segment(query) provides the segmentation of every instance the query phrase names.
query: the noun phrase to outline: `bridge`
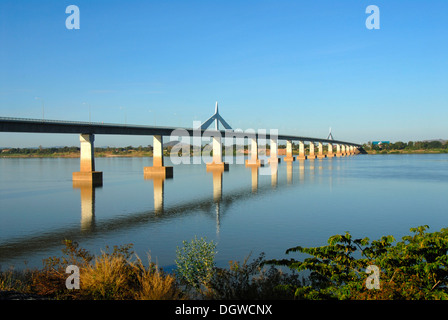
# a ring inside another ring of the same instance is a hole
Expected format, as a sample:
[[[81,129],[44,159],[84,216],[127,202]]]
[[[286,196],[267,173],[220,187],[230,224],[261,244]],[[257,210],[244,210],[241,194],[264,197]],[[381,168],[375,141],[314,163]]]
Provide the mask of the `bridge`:
[[[286,162],[294,162],[296,158],[293,154],[293,142],[297,141],[299,145],[299,153],[296,160],[308,160],[354,155],[357,148],[362,146],[358,144],[344,141],[334,140],[331,134],[325,139],[281,134],[268,132],[264,133],[233,130],[227,122],[219,115],[217,103],[214,115],[197,128],[185,128],[137,125],[51,120],[19,118],[12,118],[0,117],[0,132],[44,133],[75,134],[80,134],[80,172],[73,172],[73,182],[86,183],[97,185],[102,185],[102,171],[97,171],[95,167],[94,144],[95,135],[130,135],[153,136],[153,166],[143,168],[144,176],[149,177],[168,178],[173,177],[173,167],[164,166],[163,137],[169,136],[208,137],[213,138],[212,149],[213,161],[206,164],[207,171],[225,171],[230,169],[228,163],[223,162],[222,149],[222,138],[250,139],[251,143],[250,157],[245,162],[246,167],[257,167],[264,166],[264,162],[259,158],[258,139],[270,139],[270,155],[268,163],[277,165],[280,161],[278,154],[278,140],[286,140],[286,156],[282,159]],[[219,130],[219,121],[225,126],[226,130]],[[215,121],[215,130],[207,129]],[[306,141],[309,145],[308,152],[304,151]],[[327,144],[327,153],[323,149],[323,144]],[[317,143],[317,152],[314,151]],[[335,146],[337,152],[333,152]]]

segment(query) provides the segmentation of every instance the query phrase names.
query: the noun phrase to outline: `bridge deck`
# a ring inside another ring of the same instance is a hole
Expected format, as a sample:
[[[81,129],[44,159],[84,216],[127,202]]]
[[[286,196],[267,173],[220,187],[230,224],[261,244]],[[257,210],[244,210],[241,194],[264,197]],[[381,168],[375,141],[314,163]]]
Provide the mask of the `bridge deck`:
[[[173,132],[173,136],[201,136],[205,133],[206,136],[211,136],[218,131],[215,130],[172,127],[132,125],[105,123],[68,121],[52,120],[46,120],[19,118],[12,118],[0,117],[0,132],[15,132],[38,133],[82,134],[98,134],[121,135],[152,135],[171,136]],[[350,142],[299,136],[279,134],[273,137],[279,140],[292,140],[327,143],[338,144],[346,144],[360,147],[361,145]],[[264,134],[247,132],[236,130],[219,130],[222,137],[249,138],[253,137],[270,139],[271,135],[267,132]]]

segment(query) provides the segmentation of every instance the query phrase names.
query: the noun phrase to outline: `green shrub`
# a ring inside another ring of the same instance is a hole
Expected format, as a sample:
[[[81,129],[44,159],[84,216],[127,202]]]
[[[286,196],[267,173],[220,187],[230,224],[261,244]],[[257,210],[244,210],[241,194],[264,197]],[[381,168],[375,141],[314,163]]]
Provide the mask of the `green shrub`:
[[[184,284],[188,287],[194,289],[200,293],[207,287],[213,275],[215,265],[216,245],[213,241],[208,242],[203,238],[198,239],[196,237],[189,242],[183,240],[183,247],[181,248],[177,247],[176,254],[176,258],[175,262],[177,267],[176,273],[182,284]]]
[[[395,240],[392,236],[384,236],[378,240],[370,242],[368,238],[354,239],[348,232],[344,235],[336,235],[329,238],[328,245],[314,248],[306,248],[298,246],[287,250],[287,254],[297,252],[308,254],[312,256],[301,261],[293,259],[273,260],[266,262],[275,265],[281,265],[300,272],[306,270],[311,272],[306,286],[297,287],[295,293],[298,298],[309,299],[421,299],[429,300],[436,299],[448,299],[447,283],[448,279],[448,229],[443,229],[439,232],[426,233],[428,226],[422,226],[417,228],[411,228],[412,236],[404,236],[400,242],[392,245]],[[368,265],[374,265],[380,268],[380,290],[366,288],[367,275],[364,270]]]

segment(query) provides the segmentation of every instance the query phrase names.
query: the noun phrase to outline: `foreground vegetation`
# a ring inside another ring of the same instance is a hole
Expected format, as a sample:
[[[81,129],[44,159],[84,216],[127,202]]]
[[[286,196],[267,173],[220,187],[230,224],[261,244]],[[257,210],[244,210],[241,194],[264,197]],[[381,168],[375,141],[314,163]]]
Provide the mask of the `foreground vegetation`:
[[[327,245],[314,248],[294,247],[286,251],[287,255],[299,253],[308,256],[302,260],[291,259],[265,260],[263,254],[254,259],[241,262],[229,261],[229,268],[217,268],[214,262],[216,244],[195,238],[177,250],[176,269],[174,273],[166,273],[149,260],[147,266],[132,252],[132,245],[108,248],[100,255],[95,257],[72,241],[66,241],[62,256],[45,259],[43,269],[18,272],[10,270],[0,272],[0,290],[9,290],[42,295],[52,299],[81,299],[136,300],[220,299],[328,299],[351,300],[367,299],[390,300],[425,300],[448,299],[448,229],[430,233],[427,225],[411,229],[411,234],[396,242],[392,236],[385,236],[371,242],[368,238],[353,239],[350,233],[329,237]],[[65,270],[68,264],[80,267],[80,289],[66,289],[66,282],[68,275]],[[379,289],[368,289],[369,275],[365,270],[372,265],[379,267]],[[282,272],[280,266],[291,272]]]

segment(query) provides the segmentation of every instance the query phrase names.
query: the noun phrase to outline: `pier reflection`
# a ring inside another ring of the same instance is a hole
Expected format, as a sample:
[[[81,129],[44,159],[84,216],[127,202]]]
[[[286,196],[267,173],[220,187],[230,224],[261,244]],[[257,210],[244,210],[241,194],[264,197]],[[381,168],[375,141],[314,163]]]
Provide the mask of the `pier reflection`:
[[[94,228],[95,218],[95,193],[97,188],[101,188],[101,185],[95,185],[90,182],[84,181],[73,181],[73,189],[80,189],[81,205],[81,231],[84,232],[90,231]]]
[[[252,189],[252,193],[257,193],[258,189],[259,172],[259,168],[257,167],[251,167],[251,173]]]
[[[165,180],[167,179],[171,179],[171,177],[165,177],[165,175],[144,174],[144,179],[147,180],[152,180],[153,182],[154,205],[154,210],[155,214],[163,214],[164,210],[164,188]]]
[[[286,162],[287,181],[287,184],[290,185],[293,183],[293,166],[292,162]]]
[[[293,162],[284,162],[277,165],[271,163],[270,168],[263,168],[270,171],[272,177],[260,180],[258,176],[270,173],[256,167],[243,170],[251,170],[251,178],[246,175],[247,180],[225,192],[223,188],[224,173],[218,170],[209,173],[208,179],[213,179],[208,194],[198,194],[197,198],[193,197],[181,202],[167,203],[165,196],[165,183],[168,178],[153,176],[144,178],[147,180],[152,180],[154,196],[154,208],[104,219],[100,222],[95,217],[95,212],[100,210],[95,203],[99,195],[97,191],[101,186],[96,187],[89,183],[73,182],[73,189],[80,189],[81,203],[81,217],[80,226],[67,226],[38,236],[26,235],[0,245],[0,256],[7,258],[19,255],[29,255],[35,250],[54,247],[58,245],[62,239],[83,240],[87,232],[90,237],[103,237],[117,231],[131,230],[144,224],[155,224],[164,223],[170,219],[180,218],[200,212],[210,213],[209,217],[216,219],[216,232],[220,233],[223,228],[223,219],[230,208],[249,199],[269,195],[275,189],[276,194],[295,184],[308,184],[313,182],[317,176],[327,177],[321,181],[327,181],[331,188],[334,181],[333,174],[341,170],[340,158],[333,158],[326,166],[324,162],[301,160]],[[225,173],[230,180],[243,178],[241,171],[232,177],[232,171]],[[248,179],[251,179],[251,188],[247,186]],[[297,176],[293,177],[293,170],[296,170]],[[181,188],[187,185],[181,183]]]
[[[271,183],[271,187],[274,189],[276,189],[278,184],[278,162],[272,162],[270,165]]]
[[[220,228],[220,219],[221,209],[222,191],[223,175],[223,171],[221,170],[214,170],[212,171],[213,181],[213,200],[215,204],[216,229],[216,233],[219,234]]]

